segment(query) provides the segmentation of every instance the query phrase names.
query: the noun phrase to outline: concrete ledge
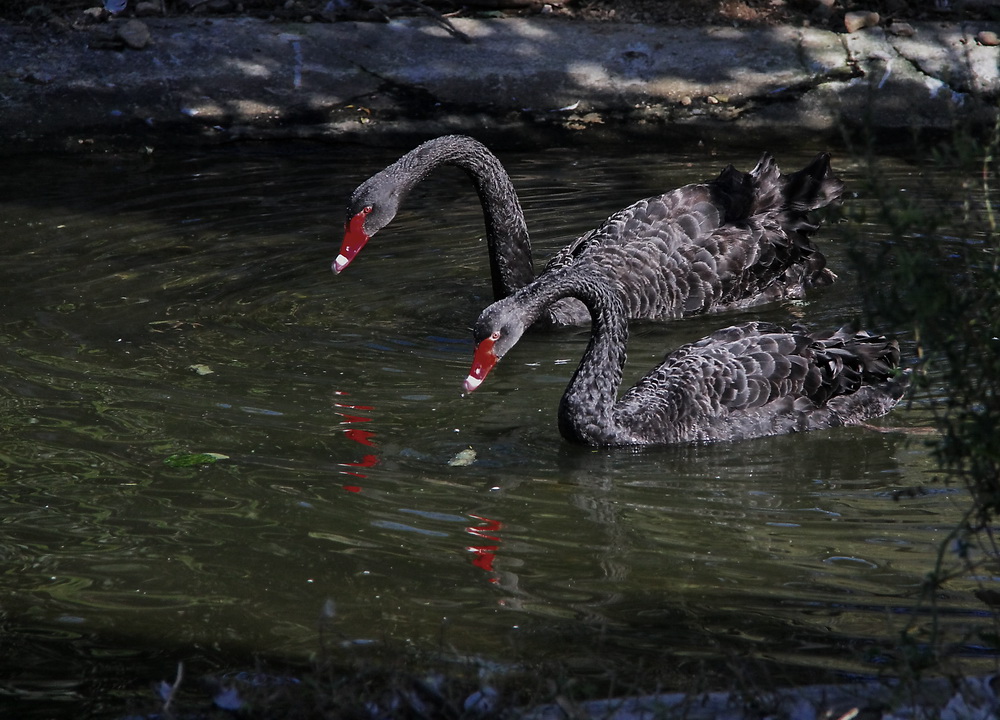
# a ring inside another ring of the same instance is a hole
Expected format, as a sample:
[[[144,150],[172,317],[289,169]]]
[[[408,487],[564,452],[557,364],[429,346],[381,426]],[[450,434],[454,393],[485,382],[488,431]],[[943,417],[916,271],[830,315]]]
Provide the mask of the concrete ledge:
[[[915,129],[947,130],[957,121],[983,126],[993,121],[1000,92],[1000,48],[977,45],[976,34],[991,25],[918,24],[912,37],[895,37],[877,27],[850,35],[804,28],[738,29],[713,26],[699,29],[540,19],[453,20],[470,41],[464,42],[430,20],[407,18],[386,23],[270,24],[256,19],[146,19],[152,42],[141,50],[97,49],[121,21],[54,35],[44,29],[0,23],[0,149],[175,142],[220,142],[238,139],[320,138],[373,143],[448,132],[514,135],[526,143],[558,135],[565,142],[653,140],[669,144],[699,138],[718,142],[838,140],[844,132],[867,126],[890,137]]]

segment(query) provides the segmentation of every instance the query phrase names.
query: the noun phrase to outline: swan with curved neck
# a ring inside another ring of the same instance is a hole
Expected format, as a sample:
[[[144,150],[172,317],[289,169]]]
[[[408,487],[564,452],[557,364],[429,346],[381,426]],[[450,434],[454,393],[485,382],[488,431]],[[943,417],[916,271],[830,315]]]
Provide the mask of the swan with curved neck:
[[[790,330],[759,321],[726,328],[669,353],[664,361],[618,398],[626,357],[628,323],[620,296],[597,267],[585,262],[552,272],[483,310],[473,329],[476,346],[472,367],[463,387],[473,392],[497,363],[550,304],[564,297],[578,298],[592,315],[592,329],[588,346],[560,401],[558,415],[560,433],[570,441],[597,446],[651,445],[708,441],[731,441],[860,423],[888,412],[901,398],[909,378],[899,370],[899,350],[896,342],[864,332],[837,331],[809,334],[798,326]]]
[[[809,218],[810,213],[839,200],[843,185],[831,172],[828,154],[822,153],[805,168],[788,176],[781,173],[773,158],[766,153],[750,173],[739,172],[730,165],[713,181],[689,185],[632,204],[568,245],[547,263],[540,276],[588,257],[620,286],[628,319],[664,320],[708,312],[734,309],[787,298],[801,297],[809,288],[829,284],[837,277],[825,267],[825,258],[810,239],[819,226]],[[535,279],[527,226],[513,183],[497,158],[484,145],[466,136],[444,136],[425,142],[361,184],[352,195],[347,209],[343,245],[331,267],[340,274],[373,236],[391,222],[409,191],[441,164],[459,166],[473,179],[483,209],[494,297],[500,300]],[[539,320],[558,325],[584,324],[590,319],[585,307],[573,298],[552,304]]]
[[[534,275],[528,230],[516,191],[508,174],[494,154],[478,141],[465,136],[444,136],[422,144],[367,180],[355,189],[348,206],[344,238],[340,252],[331,267],[339,274],[350,264],[372,236],[391,222],[405,198],[419,182],[441,165],[455,165],[464,170],[474,182],[483,209],[494,296],[503,297],[532,280]]]

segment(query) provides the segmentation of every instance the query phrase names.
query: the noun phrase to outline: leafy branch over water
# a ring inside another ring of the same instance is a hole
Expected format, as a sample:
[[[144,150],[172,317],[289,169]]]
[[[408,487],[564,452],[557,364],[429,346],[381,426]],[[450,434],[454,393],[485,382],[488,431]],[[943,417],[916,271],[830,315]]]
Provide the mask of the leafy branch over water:
[[[917,361],[914,386],[917,395],[927,399],[938,434],[927,442],[946,482],[961,482],[972,498],[963,519],[940,548],[936,567],[929,573],[926,591],[932,602],[942,584],[982,562],[995,563],[998,553],[992,526],[1000,514],[1000,252],[995,195],[1000,187],[1000,124],[984,142],[961,132],[920,162],[938,171],[923,178],[929,184],[917,192],[901,192],[884,180],[875,161],[870,162],[865,193],[873,201],[880,220],[890,228],[889,236],[875,243],[863,236],[866,218],[860,212],[851,224],[852,252],[860,278],[865,307],[875,320],[899,328],[910,328]],[[1000,605],[1000,592],[984,587],[976,595],[990,606]],[[948,562],[949,556],[959,559],[958,568]]]

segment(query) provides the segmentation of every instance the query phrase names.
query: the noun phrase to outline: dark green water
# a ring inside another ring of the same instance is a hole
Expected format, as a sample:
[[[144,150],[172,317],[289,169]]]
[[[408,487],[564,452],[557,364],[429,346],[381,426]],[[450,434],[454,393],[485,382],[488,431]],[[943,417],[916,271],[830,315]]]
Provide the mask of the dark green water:
[[[907,432],[853,428],[725,445],[634,452],[581,450],[561,440],[554,421],[558,399],[587,339],[582,330],[529,335],[471,398],[459,394],[472,353],[469,326],[490,298],[481,214],[470,185],[459,171],[442,170],[415,191],[396,219],[340,277],[328,270],[340,242],[344,203],[354,186],[399,153],[303,146],[233,150],[192,157],[15,158],[6,160],[0,183],[0,225],[5,253],[0,275],[0,609],[3,631],[0,688],[22,713],[113,688],[119,675],[138,686],[173,677],[178,658],[203,671],[248,663],[255,654],[302,659],[317,650],[317,623],[332,600],[337,636],[348,641],[390,640],[418,648],[441,647],[497,661],[560,659],[582,669],[677,666],[677,686],[685,686],[684,662],[745,656],[788,670],[789,677],[876,672],[865,653],[891,643],[916,604],[915,593],[965,502],[963,493],[935,484],[929,494],[896,500],[895,491],[931,482],[932,461]],[[581,149],[502,155],[521,193],[539,264],[565,242],[638,197],[715,175],[728,161],[748,170],[758,155],[599,154]],[[823,327],[849,322],[859,314],[858,295],[836,228],[825,227],[818,238],[842,281],[801,303],[636,329],[630,347],[629,383],[677,344],[751,317]],[[988,621],[970,589],[959,584],[941,603],[959,634]],[[928,421],[920,404],[898,410],[878,424],[912,430]],[[229,456],[218,464],[175,469],[164,462],[171,455],[206,452]],[[905,189],[916,178],[910,167],[886,160],[892,180]],[[777,151],[784,170],[798,169],[812,154]],[[855,165],[841,157],[834,162],[849,186],[861,183]],[[476,462],[458,467],[448,462],[471,447]]]

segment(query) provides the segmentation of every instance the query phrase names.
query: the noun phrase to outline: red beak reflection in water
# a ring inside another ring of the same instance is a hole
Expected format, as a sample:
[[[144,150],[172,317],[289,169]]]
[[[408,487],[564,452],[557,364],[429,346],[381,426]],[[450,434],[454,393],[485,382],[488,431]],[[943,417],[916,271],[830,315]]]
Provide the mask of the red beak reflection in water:
[[[332,270],[339,274],[351,263],[370,238],[364,230],[363,225],[367,216],[373,209],[369,206],[352,217],[345,225],[345,233],[340,252],[332,264]]]
[[[476,515],[469,516],[479,522],[481,526],[475,527],[471,526],[466,528],[466,532],[477,538],[494,542],[497,544],[485,544],[469,546],[466,549],[473,554],[472,564],[487,572],[494,573],[494,562],[501,538],[493,533],[499,532],[503,526],[503,522]],[[498,583],[497,577],[490,577],[489,582]]]
[[[366,447],[374,447],[374,432],[354,427],[346,427],[341,430],[347,438]],[[365,454],[360,461],[338,463],[343,468],[370,468],[377,465],[379,461],[376,454]],[[343,419],[340,424],[350,426],[371,421],[370,417],[351,413],[337,412]],[[375,409],[371,406],[355,405],[336,402],[335,407],[353,411],[369,411]],[[366,478],[367,474],[351,469],[340,470],[341,474],[353,476],[359,478]],[[343,485],[344,489],[350,492],[361,492],[361,487],[354,485]],[[335,392],[340,397],[348,394],[344,392]]]

